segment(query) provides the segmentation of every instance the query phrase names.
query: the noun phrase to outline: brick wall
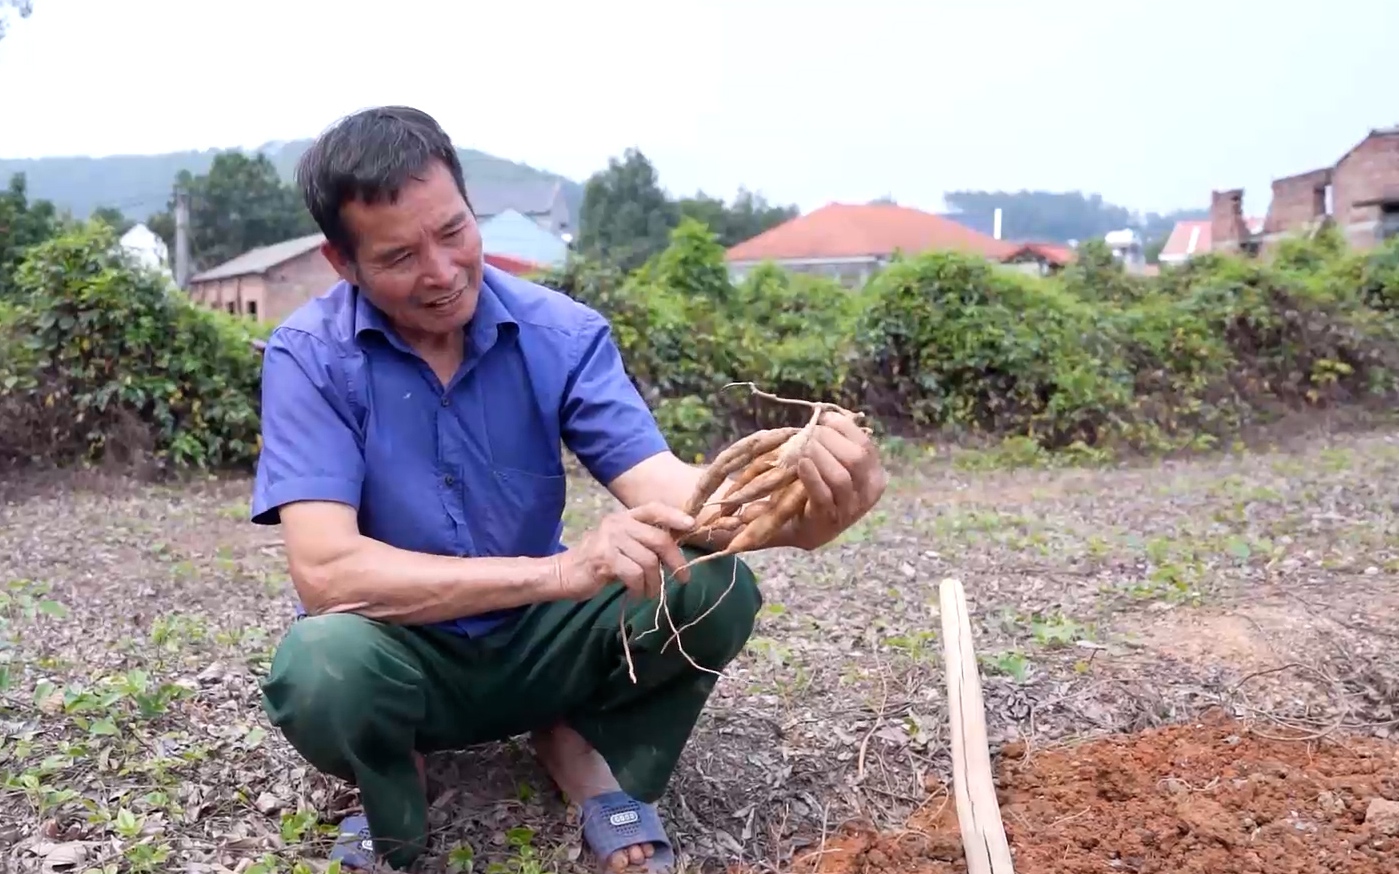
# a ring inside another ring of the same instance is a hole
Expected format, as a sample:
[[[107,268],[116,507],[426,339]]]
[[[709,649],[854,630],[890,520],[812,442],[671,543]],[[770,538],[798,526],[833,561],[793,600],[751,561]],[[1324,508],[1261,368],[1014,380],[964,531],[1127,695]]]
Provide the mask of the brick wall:
[[[1377,241],[1377,229],[1383,201],[1399,202],[1399,130],[1376,131],[1340,159],[1333,172],[1333,213],[1337,222],[1346,233],[1352,245],[1363,248],[1375,245]]]
[[[1243,189],[1212,192],[1210,212],[1211,232],[1211,246],[1216,251],[1230,251],[1237,250],[1241,241],[1248,236],[1247,226],[1244,221],[1242,207]]]
[[[1262,231],[1266,235],[1301,231],[1327,214],[1326,189],[1332,182],[1332,168],[1323,168],[1276,180],[1272,184],[1272,197]]]
[[[263,277],[256,275],[246,275],[190,284],[189,297],[193,302],[234,315],[258,316],[262,309],[265,291]]]
[[[304,302],[325,292],[340,278],[318,248],[276,266],[266,274],[265,304],[258,316],[261,320],[279,323]]]

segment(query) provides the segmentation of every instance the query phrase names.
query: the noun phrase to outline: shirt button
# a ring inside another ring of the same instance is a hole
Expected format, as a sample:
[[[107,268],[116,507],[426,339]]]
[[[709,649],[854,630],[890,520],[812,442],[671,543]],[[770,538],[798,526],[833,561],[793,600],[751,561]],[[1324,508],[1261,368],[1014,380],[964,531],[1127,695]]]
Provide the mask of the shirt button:
[[[455,481],[455,477],[449,474],[444,477],[444,481],[445,485],[450,486],[454,485]]]
[[[450,398],[445,395],[441,399],[441,404],[444,408],[450,406]]]

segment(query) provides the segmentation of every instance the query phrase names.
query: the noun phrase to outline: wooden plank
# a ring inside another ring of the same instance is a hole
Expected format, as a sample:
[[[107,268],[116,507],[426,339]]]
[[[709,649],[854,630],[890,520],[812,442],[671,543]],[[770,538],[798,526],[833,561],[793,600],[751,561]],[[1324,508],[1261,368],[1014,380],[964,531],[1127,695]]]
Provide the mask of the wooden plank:
[[[985,720],[985,710],[965,597],[961,581],[948,577],[939,584],[946,678],[949,702],[954,791],[960,831],[969,874],[1013,874],[1013,863],[1001,818],[991,767]]]

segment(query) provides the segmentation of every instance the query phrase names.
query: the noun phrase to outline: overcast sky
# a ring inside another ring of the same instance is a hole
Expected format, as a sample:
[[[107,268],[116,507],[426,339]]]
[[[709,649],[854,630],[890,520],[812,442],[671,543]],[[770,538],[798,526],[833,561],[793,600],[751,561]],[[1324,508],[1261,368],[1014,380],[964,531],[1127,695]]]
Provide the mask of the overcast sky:
[[[378,103],[409,103],[433,113],[458,143],[582,180],[630,145],[651,157],[667,190],[731,196],[740,184],[808,210],[830,200],[864,201],[887,194],[908,205],[941,210],[941,192],[958,188],[1084,190],[1142,211],[1207,206],[1210,189],[1247,186],[1246,209],[1263,212],[1270,179],[1331,163],[1372,128],[1399,123],[1395,50],[1399,11],[1396,0],[1115,0],[707,0],[454,0],[235,0],[34,0],[34,13],[0,42],[0,156],[101,155],[236,146],[314,135],[341,114]]]

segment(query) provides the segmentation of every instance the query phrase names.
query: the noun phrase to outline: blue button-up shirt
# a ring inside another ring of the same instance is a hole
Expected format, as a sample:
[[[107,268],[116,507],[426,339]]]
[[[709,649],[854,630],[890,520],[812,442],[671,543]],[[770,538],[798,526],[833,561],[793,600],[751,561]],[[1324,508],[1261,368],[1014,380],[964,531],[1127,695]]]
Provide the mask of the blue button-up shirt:
[[[565,444],[596,479],[605,483],[668,446],[652,414],[627,376],[606,319],[576,300],[486,265],[462,365],[445,387],[358,288],[342,281],[295,311],[272,333],[263,355],[262,440],[252,503],[253,522],[278,525],[280,505],[299,500],[338,501],[357,508],[361,534],[407,550],[451,556],[546,556],[560,551],[566,489],[561,447]],[[520,609],[495,611],[438,624],[467,635],[480,635],[520,614]]]

